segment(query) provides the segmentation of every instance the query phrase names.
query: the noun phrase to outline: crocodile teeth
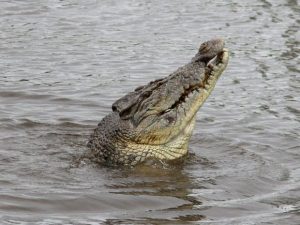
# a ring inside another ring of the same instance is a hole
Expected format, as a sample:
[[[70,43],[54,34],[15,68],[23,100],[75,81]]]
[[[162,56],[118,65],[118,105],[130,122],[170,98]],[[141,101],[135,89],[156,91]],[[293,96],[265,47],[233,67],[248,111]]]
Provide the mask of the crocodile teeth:
[[[163,112],[166,113],[172,110],[170,108],[166,110]]]
[[[207,66],[213,63],[218,57],[219,56],[216,56],[210,60],[207,64]]]

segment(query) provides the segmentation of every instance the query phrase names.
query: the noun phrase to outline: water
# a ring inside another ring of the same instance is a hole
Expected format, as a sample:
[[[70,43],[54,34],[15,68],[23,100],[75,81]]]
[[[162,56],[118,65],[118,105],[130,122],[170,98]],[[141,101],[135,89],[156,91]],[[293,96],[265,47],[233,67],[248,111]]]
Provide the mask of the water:
[[[0,216],[1,224],[210,224],[224,225],[275,224],[300,225],[300,102],[299,54],[300,33],[299,0],[211,1],[150,0],[146,1],[127,0],[123,1],[106,0],[2,1],[0,5]],[[72,168],[73,159],[84,152],[88,137],[97,124],[111,109],[112,102],[138,86],[167,75],[191,59],[201,42],[219,36],[226,38],[226,45],[231,51],[230,63],[209,99],[199,111],[195,130],[189,148],[192,155],[186,164],[171,169],[151,168],[144,167],[130,170],[104,168],[100,166],[87,164]]]

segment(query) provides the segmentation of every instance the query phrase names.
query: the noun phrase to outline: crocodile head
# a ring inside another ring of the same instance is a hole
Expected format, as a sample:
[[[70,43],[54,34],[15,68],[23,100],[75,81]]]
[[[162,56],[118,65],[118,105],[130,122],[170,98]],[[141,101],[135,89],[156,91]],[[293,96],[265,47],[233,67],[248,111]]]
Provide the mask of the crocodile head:
[[[178,158],[186,154],[189,140],[192,133],[195,122],[195,115],[212,91],[218,79],[226,67],[228,62],[229,55],[228,50],[224,48],[224,41],[221,39],[214,39],[201,44],[197,53],[190,63],[180,68],[166,78],[157,80],[136,89],[114,103],[112,107],[113,111],[117,112],[122,123],[126,123],[126,142],[124,151],[128,151],[136,154],[147,151],[147,155],[156,158],[170,160]]]

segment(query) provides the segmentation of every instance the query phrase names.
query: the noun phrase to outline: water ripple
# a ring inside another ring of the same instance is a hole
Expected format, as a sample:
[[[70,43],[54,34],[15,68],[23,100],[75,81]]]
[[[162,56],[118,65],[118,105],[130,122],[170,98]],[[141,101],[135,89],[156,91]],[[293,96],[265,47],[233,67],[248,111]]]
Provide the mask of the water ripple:
[[[215,1],[162,1],[152,0],[143,2],[134,0],[116,1],[99,1],[89,0],[82,2],[75,0],[38,2],[40,1],[1,1],[0,31],[0,186],[0,224],[187,224],[192,223],[223,224],[299,224],[300,169],[299,164],[299,121],[299,40],[299,3],[293,0]],[[152,80],[168,75],[191,58],[201,42],[216,36],[223,36],[232,55],[227,69],[219,81],[214,91],[197,115],[196,127],[190,145],[191,155],[185,164],[169,168],[139,168],[127,170],[104,168],[89,162],[83,162],[78,166],[72,166],[75,157],[86,151],[86,143],[90,134],[100,120],[111,111],[111,104],[126,93]]]

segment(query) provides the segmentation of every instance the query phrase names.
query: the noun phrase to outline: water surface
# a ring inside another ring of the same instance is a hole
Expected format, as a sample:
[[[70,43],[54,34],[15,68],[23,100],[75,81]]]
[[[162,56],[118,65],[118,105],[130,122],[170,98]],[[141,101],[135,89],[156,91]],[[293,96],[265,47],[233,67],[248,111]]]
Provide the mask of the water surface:
[[[0,8],[0,218],[1,224],[213,224],[221,225],[276,224],[300,225],[300,112],[299,107],[300,95],[299,62],[300,24],[299,1],[288,0],[220,1],[199,1],[159,0],[141,1],[131,0],[119,1],[97,0],[29,1],[1,1]],[[230,64],[212,94],[197,115],[196,127],[190,145],[191,158],[184,165],[169,169],[143,167],[131,170],[112,169],[90,164],[83,164],[78,167],[72,167],[73,157],[83,153],[89,135],[101,119],[111,111],[111,104],[126,93],[147,82],[167,75],[190,60],[197,50],[200,43],[212,37],[225,37],[227,47],[231,50]]]

